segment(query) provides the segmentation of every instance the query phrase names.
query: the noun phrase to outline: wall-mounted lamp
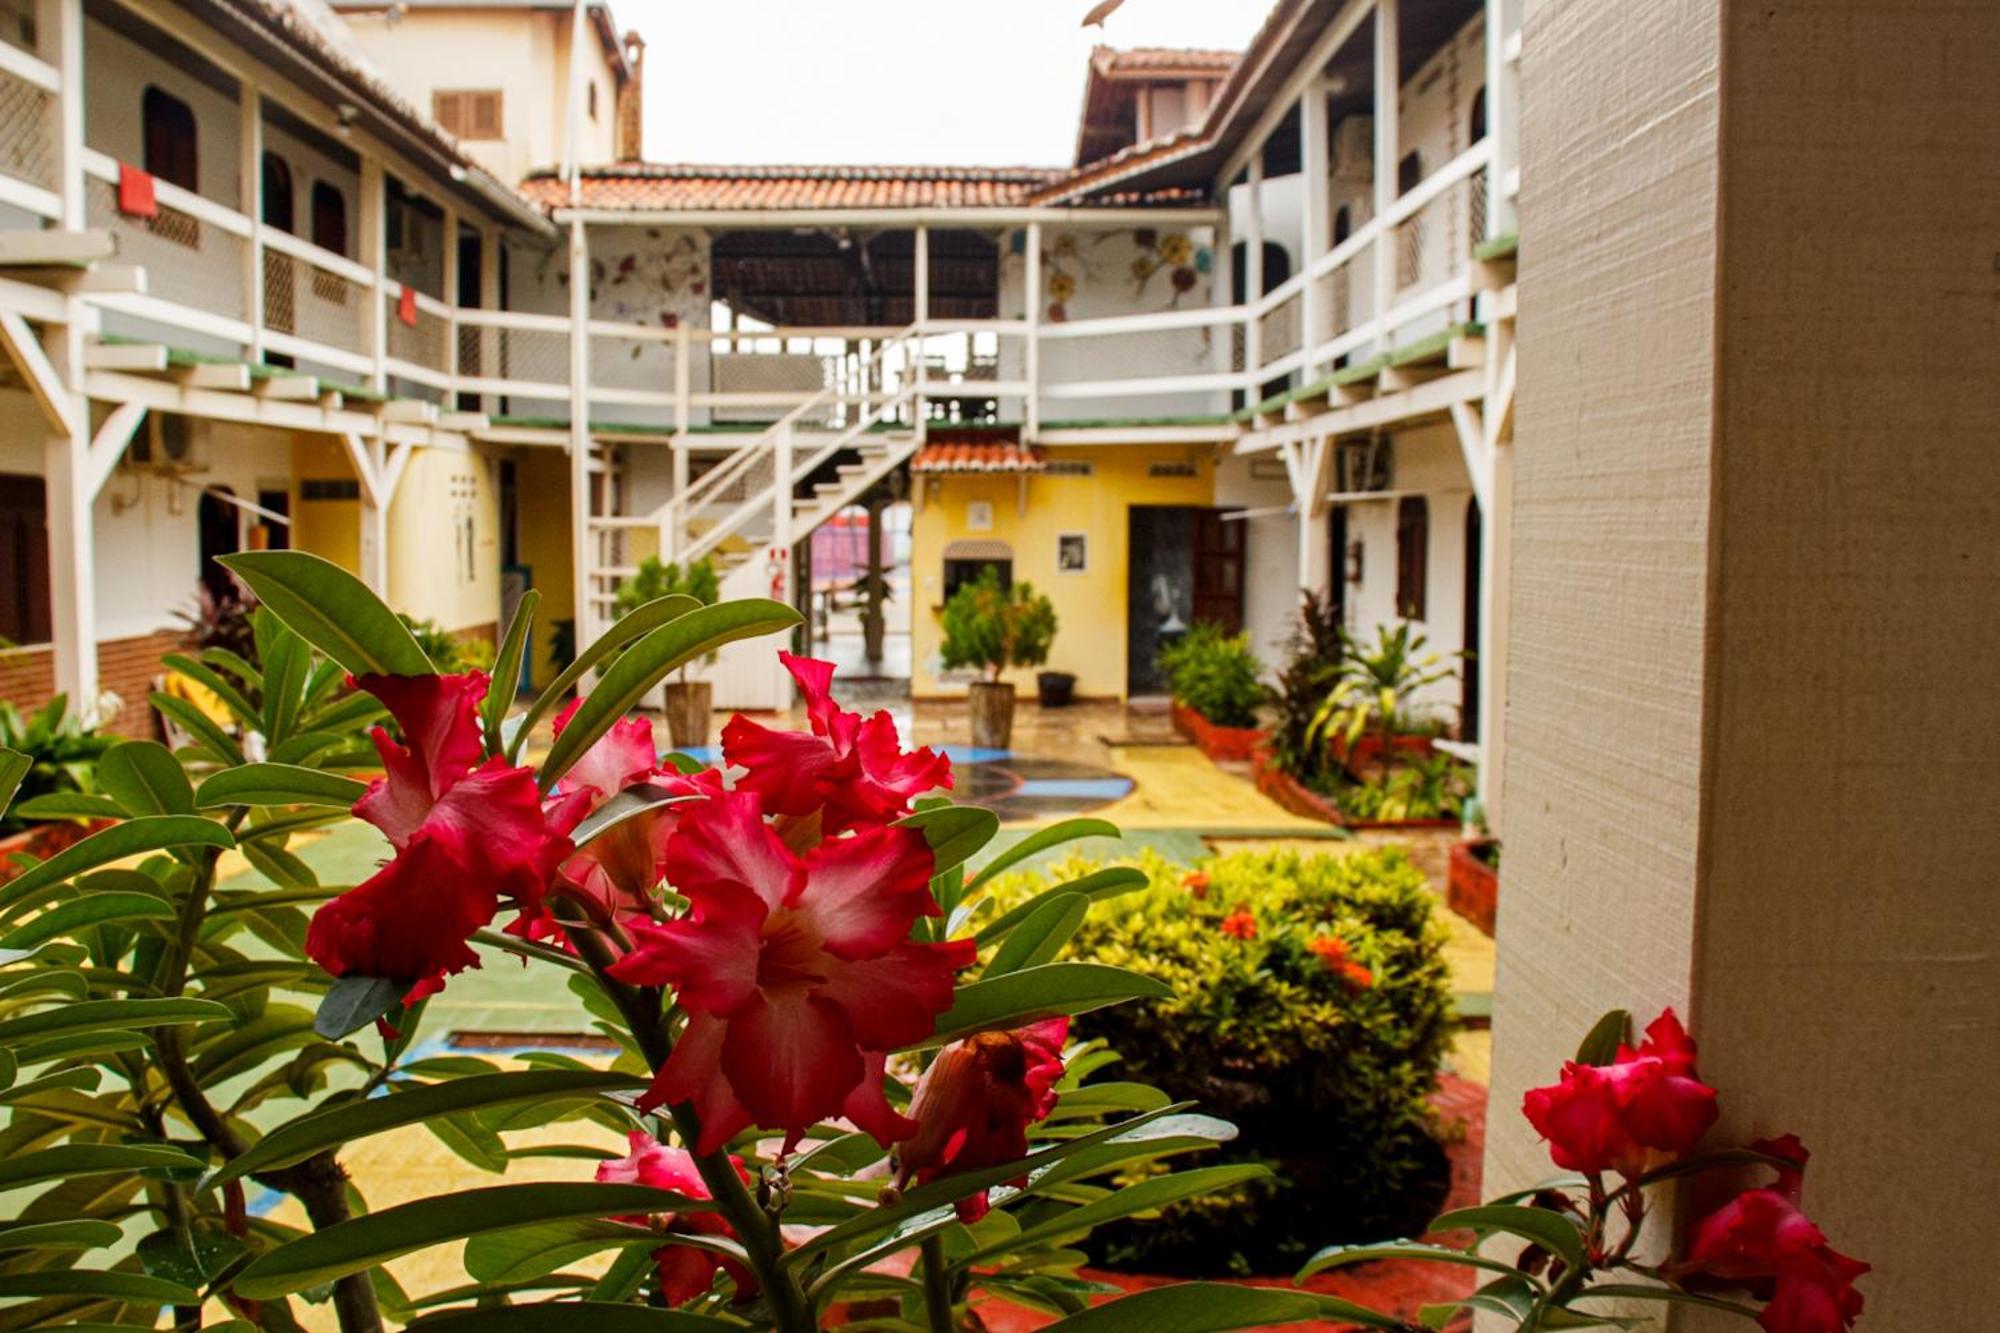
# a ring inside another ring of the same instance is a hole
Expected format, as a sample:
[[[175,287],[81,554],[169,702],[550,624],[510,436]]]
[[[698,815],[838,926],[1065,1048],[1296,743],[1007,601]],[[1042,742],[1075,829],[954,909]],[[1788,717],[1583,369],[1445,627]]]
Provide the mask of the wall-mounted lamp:
[[[1365,544],[1357,538],[1349,544],[1346,553],[1346,579],[1351,584],[1358,585],[1363,582],[1365,563]]]

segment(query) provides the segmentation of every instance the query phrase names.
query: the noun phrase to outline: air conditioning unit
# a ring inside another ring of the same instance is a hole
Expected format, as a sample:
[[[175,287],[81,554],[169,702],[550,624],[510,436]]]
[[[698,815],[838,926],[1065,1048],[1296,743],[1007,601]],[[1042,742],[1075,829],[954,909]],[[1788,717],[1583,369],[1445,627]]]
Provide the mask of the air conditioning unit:
[[[206,471],[208,467],[208,422],[180,414],[157,411],[148,412],[144,427],[134,438],[125,456],[124,465],[130,469],[178,475]]]
[[[1360,184],[1373,183],[1373,116],[1351,115],[1337,121],[1332,134],[1332,174],[1335,179]]]

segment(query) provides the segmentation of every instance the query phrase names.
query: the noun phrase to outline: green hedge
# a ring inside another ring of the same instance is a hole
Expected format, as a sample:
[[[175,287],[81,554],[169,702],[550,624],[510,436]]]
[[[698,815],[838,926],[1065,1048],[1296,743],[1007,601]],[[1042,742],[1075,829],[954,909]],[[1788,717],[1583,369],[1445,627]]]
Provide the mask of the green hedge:
[[[1267,694],[1261,682],[1262,665],[1250,644],[1248,633],[1230,635],[1218,624],[1198,621],[1184,636],[1160,649],[1156,660],[1174,698],[1217,726],[1246,728],[1256,726],[1257,711]]]
[[[1242,852],[1210,860],[1193,873],[1150,852],[1135,862],[1152,880],[1146,890],[1099,904],[1074,939],[1073,956],[1132,969],[1171,985],[1174,998],[1095,1011],[1077,1020],[1077,1035],[1103,1039],[1122,1057],[1126,1074],[1235,1122],[1243,1133],[1221,1160],[1263,1161],[1279,1178],[1253,1191],[1175,1206],[1159,1221],[1101,1231],[1093,1241],[1099,1261],[1144,1271],[1201,1274],[1286,1273],[1320,1245],[1416,1234],[1442,1201],[1449,1174],[1429,1101],[1455,1023],[1441,925],[1433,916],[1434,897],[1422,875],[1398,848],[1305,857],[1293,852]],[[1040,875],[1014,876],[998,894],[1004,901],[1096,867],[1072,861]]]

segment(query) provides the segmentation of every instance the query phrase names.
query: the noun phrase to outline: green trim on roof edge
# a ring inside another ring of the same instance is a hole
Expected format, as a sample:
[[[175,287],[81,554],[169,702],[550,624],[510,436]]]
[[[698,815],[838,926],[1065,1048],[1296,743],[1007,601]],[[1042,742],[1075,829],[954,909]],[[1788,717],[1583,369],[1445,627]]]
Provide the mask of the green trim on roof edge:
[[[1481,261],[1491,261],[1511,257],[1517,253],[1519,241],[1517,233],[1506,233],[1484,242],[1474,248],[1472,254],[1475,259]]]

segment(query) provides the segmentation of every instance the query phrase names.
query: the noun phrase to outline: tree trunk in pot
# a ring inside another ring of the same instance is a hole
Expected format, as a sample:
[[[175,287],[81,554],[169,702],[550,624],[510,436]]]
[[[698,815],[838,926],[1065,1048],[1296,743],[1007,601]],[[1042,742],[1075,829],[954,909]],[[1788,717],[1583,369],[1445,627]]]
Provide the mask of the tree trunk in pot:
[[[712,684],[707,681],[675,681],[665,685],[665,712],[672,743],[677,750],[702,747],[708,743],[712,713]]]
[[[968,694],[970,709],[972,741],[977,748],[1006,749],[1010,747],[1016,688],[1007,682],[976,681],[969,686]]]

